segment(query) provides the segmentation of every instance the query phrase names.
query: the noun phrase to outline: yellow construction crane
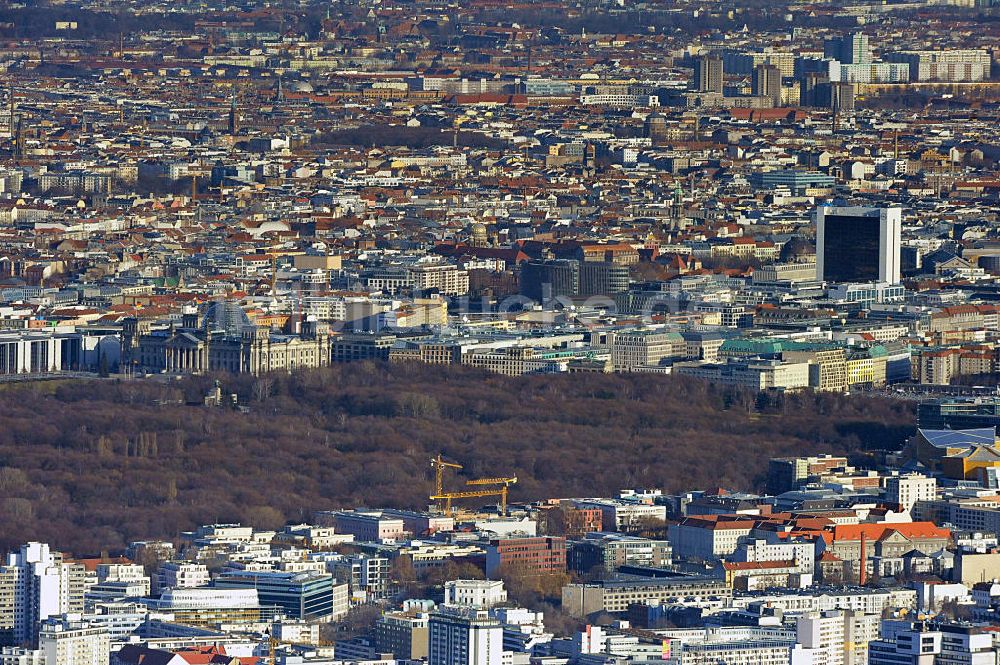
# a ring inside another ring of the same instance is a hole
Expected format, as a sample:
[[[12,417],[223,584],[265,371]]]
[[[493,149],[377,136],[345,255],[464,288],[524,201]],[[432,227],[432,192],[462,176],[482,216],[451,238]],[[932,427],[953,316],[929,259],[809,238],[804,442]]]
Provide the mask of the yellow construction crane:
[[[464,467],[458,464],[444,461],[440,453],[434,458],[432,458],[431,463],[435,470],[435,494],[440,496],[443,492],[443,473],[446,468],[462,469]]]
[[[517,477],[499,477],[474,479],[465,482],[471,486],[500,485],[500,488],[454,492],[444,492],[443,475],[445,468],[462,469],[462,465],[444,461],[440,454],[431,460],[432,465],[435,469],[435,493],[428,498],[439,503],[439,507],[446,513],[451,513],[453,499],[495,496],[501,496],[500,507],[501,514],[505,514],[507,509],[507,499],[510,485],[517,483]]]
[[[276,650],[280,642],[272,635],[268,635],[268,645],[269,649],[268,658],[268,665],[276,665]]]
[[[444,502],[442,508],[445,513],[451,513],[452,507],[452,500],[455,499],[496,496],[500,496],[500,510],[502,514],[506,513],[508,489],[509,485],[505,484],[497,489],[467,491],[455,492],[444,492],[440,494],[431,495],[429,498],[439,502]],[[516,478],[511,478],[509,484],[516,482]]]
[[[470,480],[465,483],[468,485],[500,485],[501,487],[497,490],[492,490],[493,495],[499,493],[501,498],[500,507],[501,514],[506,514],[507,508],[507,499],[510,485],[516,484],[519,479],[515,476],[510,477],[500,477],[476,479]]]
[[[517,477],[496,477],[494,478],[483,478],[466,481],[466,485],[508,485],[517,483]]]

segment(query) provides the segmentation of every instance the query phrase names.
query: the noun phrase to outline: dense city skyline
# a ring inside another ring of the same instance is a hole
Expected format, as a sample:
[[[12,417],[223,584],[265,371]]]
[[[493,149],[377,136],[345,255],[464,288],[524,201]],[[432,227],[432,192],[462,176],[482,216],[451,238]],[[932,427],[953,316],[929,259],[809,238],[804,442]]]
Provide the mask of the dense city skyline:
[[[997,0],[728,1],[680,0],[238,0],[15,0],[0,9],[0,665],[997,665],[1000,653],[1000,9]]]

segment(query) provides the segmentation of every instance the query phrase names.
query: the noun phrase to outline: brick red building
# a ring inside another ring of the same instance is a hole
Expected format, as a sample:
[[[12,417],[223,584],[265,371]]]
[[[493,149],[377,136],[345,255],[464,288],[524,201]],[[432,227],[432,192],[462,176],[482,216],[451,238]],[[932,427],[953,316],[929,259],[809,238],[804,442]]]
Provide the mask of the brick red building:
[[[563,509],[565,517],[565,535],[568,537],[582,537],[587,533],[602,531],[602,511],[597,508],[574,508],[566,505]]]
[[[513,567],[528,573],[542,574],[566,571],[566,541],[564,537],[542,537],[501,538],[491,540],[486,547],[486,572],[489,577],[495,577],[504,567]]]

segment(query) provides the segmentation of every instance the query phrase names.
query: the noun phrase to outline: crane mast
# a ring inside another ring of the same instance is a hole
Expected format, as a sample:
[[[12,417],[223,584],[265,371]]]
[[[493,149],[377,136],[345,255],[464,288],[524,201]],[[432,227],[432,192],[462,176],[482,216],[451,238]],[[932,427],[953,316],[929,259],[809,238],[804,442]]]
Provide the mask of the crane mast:
[[[510,485],[516,484],[518,480],[516,476],[508,477],[494,477],[466,480],[466,486],[498,486],[488,489],[480,489],[445,492],[444,487],[444,472],[446,468],[463,469],[462,465],[445,461],[439,453],[431,462],[432,466],[435,470],[435,492],[428,497],[434,501],[438,502],[439,509],[446,513],[452,513],[452,500],[457,499],[496,496],[500,496],[500,514],[507,514],[507,502]]]

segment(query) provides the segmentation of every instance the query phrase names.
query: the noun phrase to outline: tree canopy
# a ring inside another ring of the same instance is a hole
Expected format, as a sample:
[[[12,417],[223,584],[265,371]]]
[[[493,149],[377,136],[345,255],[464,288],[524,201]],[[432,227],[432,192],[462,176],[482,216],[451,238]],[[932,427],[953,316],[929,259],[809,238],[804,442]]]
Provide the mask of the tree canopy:
[[[459,475],[447,475],[446,486],[458,488],[472,477],[518,475],[511,502],[557,497],[613,494],[625,487],[659,487],[672,492],[720,486],[743,490],[762,487],[769,457],[820,453],[863,454],[868,449],[899,448],[913,427],[912,403],[877,398],[806,393],[770,397],[670,376],[577,374],[509,378],[468,368],[364,362],[257,378],[249,376],[193,377],[174,382],[94,380],[7,386],[0,395],[0,551],[28,540],[42,540],[78,554],[123,548],[130,540],[175,537],[179,532],[207,522],[236,521],[273,528],[291,520],[307,520],[314,510],[364,506],[425,507],[434,485],[429,460],[438,453],[465,466]],[[226,393],[235,392],[249,412],[199,405],[218,377]]]

